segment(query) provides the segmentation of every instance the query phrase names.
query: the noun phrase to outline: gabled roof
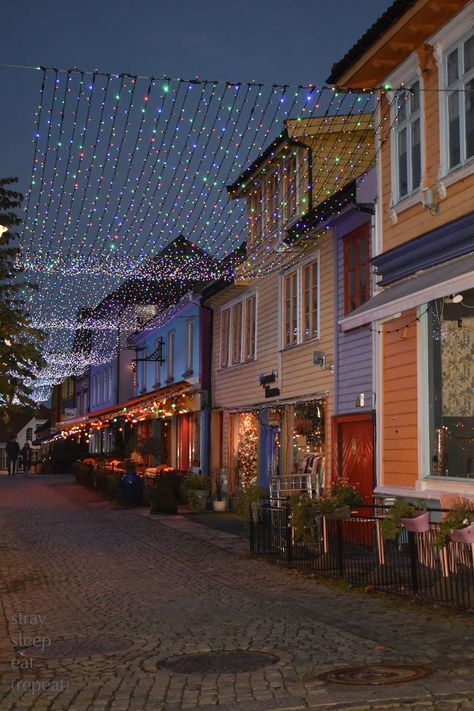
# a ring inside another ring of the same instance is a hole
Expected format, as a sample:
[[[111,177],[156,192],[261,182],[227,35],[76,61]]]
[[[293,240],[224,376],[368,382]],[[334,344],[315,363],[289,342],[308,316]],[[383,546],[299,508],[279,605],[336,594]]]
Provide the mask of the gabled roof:
[[[24,410],[12,413],[7,423],[0,419],[0,442],[6,442],[10,439],[12,435],[16,435],[34,418],[46,420],[50,417],[50,411],[43,406],[41,406],[34,410],[32,409]]]
[[[356,61],[361,58],[366,51],[393,25],[402,17],[409,8],[416,4],[417,0],[395,0],[387,9],[364,34],[349,50],[342,59],[335,63],[332,67],[330,76],[325,80],[330,84],[336,84],[346,70]]]

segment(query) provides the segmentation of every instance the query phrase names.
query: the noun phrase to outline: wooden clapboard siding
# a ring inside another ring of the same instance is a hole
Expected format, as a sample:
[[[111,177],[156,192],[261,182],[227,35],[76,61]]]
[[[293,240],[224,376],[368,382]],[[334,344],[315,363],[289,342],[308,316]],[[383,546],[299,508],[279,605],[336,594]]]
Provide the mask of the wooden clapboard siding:
[[[373,386],[372,363],[372,333],[370,329],[365,328],[347,332],[336,330],[335,408],[335,414],[370,411],[372,407],[372,390]],[[335,246],[337,265],[336,299],[337,309],[336,315],[338,320],[344,316],[344,245],[343,238],[355,229],[369,222],[366,214],[353,211],[337,223]],[[364,407],[356,407],[356,401],[360,393],[364,393]]]
[[[209,305],[214,309],[213,342],[213,357],[212,378],[213,408],[234,408],[254,405],[264,400],[264,392],[259,382],[259,374],[278,370],[278,311],[277,307],[278,281],[278,274],[272,273],[267,277],[254,281],[246,287],[231,287],[210,300]],[[222,369],[220,365],[221,331],[221,307],[238,296],[253,291],[257,292],[257,315],[256,360]]]
[[[417,335],[416,320],[416,310],[407,312],[400,318],[389,322],[383,326],[383,341],[382,356],[383,374],[382,397],[383,406],[382,415],[382,460],[383,464],[382,481],[383,485],[414,486],[418,476],[417,386]]]

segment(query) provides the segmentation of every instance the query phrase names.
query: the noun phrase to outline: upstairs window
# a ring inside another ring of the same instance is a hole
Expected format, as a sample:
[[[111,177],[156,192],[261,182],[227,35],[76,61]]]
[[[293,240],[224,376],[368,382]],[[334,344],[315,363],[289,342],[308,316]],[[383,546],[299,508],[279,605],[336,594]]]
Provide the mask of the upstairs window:
[[[348,314],[360,306],[368,300],[369,296],[369,230],[367,224],[347,235],[343,240],[344,262],[344,313]]]
[[[174,379],[174,363],[175,341],[175,332],[171,330],[168,334],[168,351],[167,374],[167,382],[172,382]]]
[[[243,298],[224,308],[221,312],[221,369],[256,359],[256,293]]]
[[[474,34],[462,41],[452,48],[446,53],[445,62],[446,109],[448,168],[453,168],[465,162],[474,156]]]
[[[420,83],[418,80],[408,84],[406,88],[397,92],[393,104],[394,156],[395,180],[394,191],[396,199],[400,199],[419,189],[421,181],[421,129],[420,106]]]
[[[318,337],[319,331],[319,257],[299,267],[283,277],[282,284],[283,301],[282,305],[283,347],[289,347]]]
[[[186,321],[186,372],[193,372],[193,330],[194,326],[192,317]]]

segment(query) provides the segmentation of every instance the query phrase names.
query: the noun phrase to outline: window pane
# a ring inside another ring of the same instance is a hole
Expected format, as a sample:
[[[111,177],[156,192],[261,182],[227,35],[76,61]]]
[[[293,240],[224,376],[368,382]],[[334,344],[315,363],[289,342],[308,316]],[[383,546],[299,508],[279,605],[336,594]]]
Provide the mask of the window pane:
[[[420,186],[421,178],[421,150],[420,127],[420,120],[418,119],[411,125],[411,158],[412,180],[411,190],[413,190]]]
[[[464,45],[464,72],[468,71],[474,67],[474,36],[473,36],[467,40]]]
[[[406,113],[407,95],[404,91],[397,94],[397,122],[402,123],[406,118]]]
[[[456,91],[451,94],[448,98],[448,113],[449,135],[449,166],[452,167],[456,165],[460,162],[460,132],[459,109],[459,93]]]
[[[469,158],[474,155],[474,79],[465,85],[465,121],[466,143],[466,158]]]
[[[240,363],[241,359],[242,329],[242,302],[235,304],[232,308],[232,363],[235,364]]]
[[[447,60],[447,73],[448,85],[454,82],[458,77],[458,53],[456,48],[448,57]]]
[[[354,241],[349,244],[348,249],[348,265],[351,269],[355,267],[356,261],[356,245]]]
[[[420,104],[419,85],[418,81],[411,86],[410,97],[410,108],[411,114],[419,110]]]
[[[292,277],[292,312],[291,316],[292,324],[292,338],[291,342],[296,344],[298,335],[297,324],[297,275],[295,272]]]
[[[407,132],[405,128],[398,134],[398,171],[399,195],[402,196],[408,193],[408,177],[407,154]]]

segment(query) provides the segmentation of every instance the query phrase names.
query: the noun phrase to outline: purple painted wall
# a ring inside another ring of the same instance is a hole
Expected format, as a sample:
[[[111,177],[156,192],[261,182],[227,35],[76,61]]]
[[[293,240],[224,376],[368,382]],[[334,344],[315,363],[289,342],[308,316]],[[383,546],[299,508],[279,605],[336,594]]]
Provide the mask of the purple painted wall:
[[[363,328],[348,332],[342,333],[336,323],[344,316],[344,279],[343,238],[351,232],[364,224],[368,225],[370,235],[371,215],[352,209],[340,217],[334,226],[334,240],[336,277],[336,315],[335,374],[335,415],[366,412],[373,409],[373,373],[372,358],[373,336],[371,330]],[[356,403],[361,393],[364,393],[364,405],[358,407]]]

